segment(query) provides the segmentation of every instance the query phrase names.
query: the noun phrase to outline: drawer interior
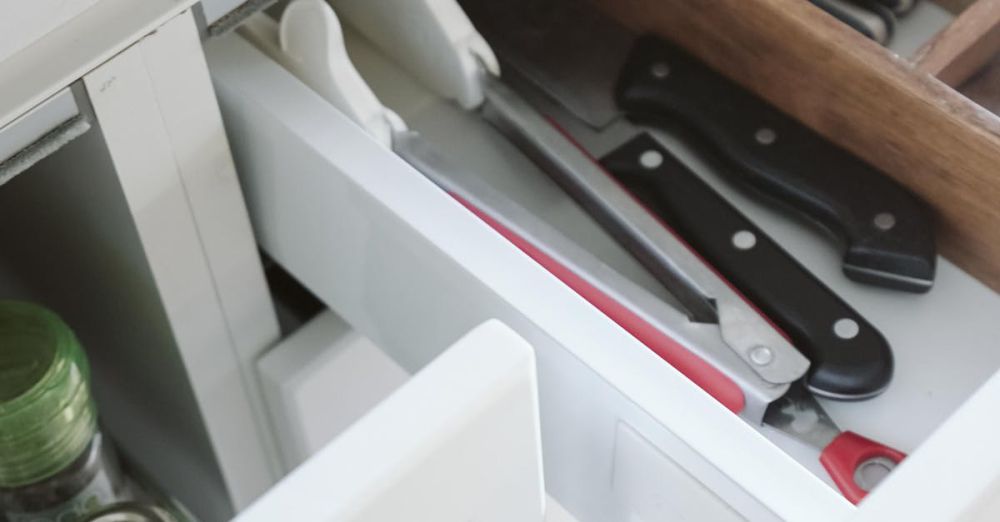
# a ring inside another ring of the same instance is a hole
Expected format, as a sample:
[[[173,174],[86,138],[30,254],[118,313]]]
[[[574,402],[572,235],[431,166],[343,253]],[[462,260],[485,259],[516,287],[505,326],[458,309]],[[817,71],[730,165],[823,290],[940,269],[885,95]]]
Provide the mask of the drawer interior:
[[[717,166],[685,143],[661,132],[656,136],[724,196],[741,209],[807,267],[879,328],[892,345],[897,366],[893,383],[882,396],[863,402],[821,401],[839,425],[911,453],[969,397],[1000,368],[1000,354],[994,348],[1000,329],[990,318],[1000,314],[1000,296],[947,260],[941,259],[935,288],[927,295],[913,295],[864,286],[848,280],[841,271],[837,251],[812,227],[795,221],[736,190],[718,176]],[[478,176],[639,284],[665,295],[665,291],[610,237],[554,183],[483,119],[431,94],[414,81],[405,81],[406,73],[366,43],[363,37],[348,31],[348,46],[355,63],[381,99],[471,176]],[[813,451],[764,426],[760,431],[821,478],[828,480]],[[947,345],[948,357],[941,357],[941,349]]]
[[[645,482],[652,468],[634,462],[662,462],[658,472],[705,493],[712,503],[761,520],[806,516],[817,508],[831,518],[844,514],[849,505],[822,482],[697,388],[472,215],[468,211],[238,35],[229,35],[208,43],[206,53],[260,247],[353,328],[409,372],[419,370],[472,326],[492,317],[502,321],[533,345],[537,360],[546,491],[579,520],[626,520],[638,506],[670,505],[680,490],[659,490],[637,497],[625,485]],[[796,486],[812,507],[786,501],[781,490]],[[771,481],[762,484],[749,470],[771,468]]]
[[[992,290],[946,260],[940,260],[938,282],[931,293],[922,297],[859,286],[847,280],[838,268],[836,253],[808,227],[790,220],[726,187],[714,173],[712,165],[684,143],[659,133],[660,141],[694,167],[696,171],[879,328],[893,345],[897,363],[896,378],[889,391],[876,399],[855,403],[824,401],[824,406],[840,425],[911,453],[1000,368],[1000,358],[993,349],[993,341],[1000,332],[990,319],[1000,312],[1000,299]],[[469,175],[482,179],[638,283],[655,288],[650,277],[540,171],[481,118],[435,96],[353,31],[347,28],[347,40],[352,59],[382,101]],[[566,464],[552,440],[553,433],[563,433],[545,402],[554,403],[550,386],[562,386],[570,371],[542,363],[543,436],[546,440],[546,470],[552,493],[576,515],[600,520],[616,519],[594,515],[603,512],[584,500],[559,468]],[[816,452],[764,427],[758,431],[820,480],[829,480],[817,461]],[[240,134],[248,121],[235,121],[230,108],[230,131],[235,143],[251,140]],[[944,14],[933,10],[929,27],[938,27],[949,18]],[[344,317],[364,331],[373,331],[370,325],[360,323],[349,314]],[[914,38],[927,38],[927,28],[914,28]],[[224,111],[228,95],[221,95]],[[412,356],[405,352],[401,357],[404,361]],[[251,195],[251,214],[256,205]],[[727,495],[725,501],[739,503]],[[240,146],[235,144],[239,163]],[[410,169],[407,175],[420,176]]]

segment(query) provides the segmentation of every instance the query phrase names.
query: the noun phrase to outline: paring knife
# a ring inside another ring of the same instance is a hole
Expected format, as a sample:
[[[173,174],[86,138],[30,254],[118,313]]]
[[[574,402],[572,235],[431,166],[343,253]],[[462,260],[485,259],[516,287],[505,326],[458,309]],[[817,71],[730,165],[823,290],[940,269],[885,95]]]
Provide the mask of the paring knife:
[[[672,45],[649,37],[638,39],[586,3],[569,0],[460,0],[469,16],[503,62],[505,79],[518,74],[597,130],[610,130],[623,114],[637,121],[672,128],[708,148],[729,165],[720,172],[741,187],[750,187],[828,229],[845,242],[844,273],[857,281],[916,292],[927,291],[933,283],[936,255],[932,223],[927,207],[909,191],[864,162],[836,146]]]
[[[839,394],[842,398],[857,399],[880,393],[891,380],[893,365],[892,353],[884,337],[875,328],[671,153],[650,136],[644,132],[602,158],[602,163],[610,174],[640,199],[648,209],[656,214],[770,317],[812,361],[808,382],[810,387],[828,398]]]

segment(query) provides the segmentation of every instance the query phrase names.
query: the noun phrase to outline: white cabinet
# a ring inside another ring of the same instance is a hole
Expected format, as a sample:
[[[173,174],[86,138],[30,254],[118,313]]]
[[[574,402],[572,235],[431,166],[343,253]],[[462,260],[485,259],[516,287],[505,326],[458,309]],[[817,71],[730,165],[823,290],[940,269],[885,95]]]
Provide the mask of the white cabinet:
[[[207,520],[242,512],[246,520],[404,520],[392,508],[427,514],[410,520],[537,520],[620,521],[683,519],[791,521],[996,518],[1000,452],[990,444],[1000,433],[994,412],[1000,404],[998,296],[945,261],[932,294],[916,297],[859,287],[841,277],[830,251],[808,231],[719,186],[727,195],[885,333],[897,352],[897,379],[887,394],[865,403],[824,403],[839,423],[907,451],[911,456],[857,509],[827,484],[814,452],[736,417],[237,33],[201,42],[188,2],[103,0],[0,64],[0,139],[34,107],[74,84],[93,128],[0,187],[0,241],[17,247],[0,252],[0,293],[43,301],[76,325],[94,363],[103,421],[122,449]],[[351,56],[383,100],[449,157],[642,283],[642,272],[520,153],[475,115],[435,96],[350,30]],[[282,340],[257,247],[320,299],[329,311]],[[717,186],[708,166],[688,157]],[[308,460],[309,454],[335,433],[337,437]],[[356,395],[322,400],[324,392]],[[326,406],[330,419],[310,417]],[[450,504],[444,491],[463,491]]]

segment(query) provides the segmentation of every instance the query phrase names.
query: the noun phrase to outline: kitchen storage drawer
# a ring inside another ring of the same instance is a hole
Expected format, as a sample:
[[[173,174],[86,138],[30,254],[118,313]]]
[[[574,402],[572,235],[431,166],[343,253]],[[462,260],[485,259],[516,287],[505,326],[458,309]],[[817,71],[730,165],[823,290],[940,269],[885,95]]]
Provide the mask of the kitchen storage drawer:
[[[642,482],[642,477],[620,477],[617,488],[611,477],[616,464],[638,472],[647,468],[616,461],[616,454],[662,463],[676,481],[707,490],[712,503],[734,505],[739,512],[756,519],[803,518],[814,510],[780,500],[780,488],[795,488],[830,515],[850,512],[845,501],[598,312],[484,225],[439,189],[238,35],[228,35],[207,44],[210,65],[259,243],[264,250],[338,314],[410,372],[420,368],[471,327],[489,318],[498,318],[533,345],[537,358],[546,490],[580,520],[624,520],[636,507],[629,491],[621,491],[621,482]],[[641,434],[641,450],[619,449],[622,429]],[[750,469],[771,469],[771,482],[751,480]],[[669,502],[674,492],[667,489],[645,503]]]
[[[531,342],[538,354],[543,451],[547,491],[580,520],[615,520],[714,513],[752,519],[827,520],[907,512],[906,498],[930,484],[916,479],[955,455],[953,434],[967,430],[979,401],[994,402],[1000,356],[993,350],[1000,301],[994,293],[946,261],[941,261],[936,289],[926,296],[910,296],[854,285],[841,275],[829,250],[804,227],[778,218],[773,212],[719,186],[710,169],[679,142],[670,146],[881,329],[897,350],[897,378],[884,396],[862,403],[824,403],[839,423],[905,450],[912,455],[857,512],[816,478],[825,476],[813,453],[762,427],[759,432],[736,419],[519,252],[259,50],[235,35],[207,44],[210,66],[261,247],[340,315],[409,370],[420,367],[460,332],[486,317],[498,317]],[[622,272],[636,271],[627,258],[520,153],[474,114],[461,110],[420,85],[351,30],[347,35],[351,57],[382,100],[469,175],[483,178],[569,236],[599,251]],[[938,512],[953,516],[989,493],[983,489],[956,491],[945,500],[934,498]],[[991,475],[993,457],[972,450],[962,458],[969,475]],[[675,478],[683,485],[672,488],[643,488],[639,485]],[[976,303],[955,315],[955,303]],[[940,346],[949,346],[949,357],[941,357]]]
[[[250,520],[333,515],[344,496],[385,486],[379,472],[413,463],[403,456],[441,445],[456,423],[512,431],[495,440],[525,483],[493,491],[535,516],[548,492],[547,517],[599,522],[667,519],[758,520],[989,520],[995,517],[1000,461],[995,413],[1000,404],[1000,333],[997,282],[997,180],[989,175],[1000,156],[996,118],[799,0],[722,1],[709,3],[593,0],[634,27],[662,32],[826,135],[912,186],[942,214],[945,253],[983,282],[942,258],[935,287],[927,296],[903,295],[853,284],[842,275],[831,248],[807,229],[726,188],[697,152],[663,134],[660,139],[881,330],[895,347],[897,376],[884,396],[860,403],[823,402],[838,423],[911,454],[857,509],[831,488],[813,450],[739,419],[498,234],[238,33],[205,41],[206,65],[188,2],[100,0],[91,8],[0,64],[0,129],[80,79],[95,127],[0,188],[0,239],[18,247],[0,252],[0,291],[9,296],[48,302],[78,328],[93,360],[104,421],[123,449],[208,521],[223,518],[260,500],[244,514]],[[381,99],[467,175],[490,184],[642,285],[653,280],[509,142],[484,121],[415,79],[411,62],[402,67],[348,27],[350,55]],[[322,443],[294,431],[318,407],[287,390],[324,378],[292,373],[279,356],[316,334],[328,343],[306,348],[312,358],[339,357],[337,335],[358,341],[393,376],[346,416],[357,417],[381,396],[390,397],[286,478],[280,477]],[[245,194],[258,246],[330,307],[315,323],[281,341],[242,200]],[[442,481],[453,480],[480,461],[446,458]],[[531,410],[531,351],[537,366],[537,418]],[[483,323],[504,341],[469,342]],[[544,484],[538,483],[539,454],[530,430],[538,420]],[[489,443],[498,432],[468,439],[469,444]],[[508,388],[487,386],[505,376],[516,382]],[[375,433],[385,445],[367,446],[368,433]],[[243,188],[236,187],[230,145]],[[415,479],[433,477],[417,465]]]

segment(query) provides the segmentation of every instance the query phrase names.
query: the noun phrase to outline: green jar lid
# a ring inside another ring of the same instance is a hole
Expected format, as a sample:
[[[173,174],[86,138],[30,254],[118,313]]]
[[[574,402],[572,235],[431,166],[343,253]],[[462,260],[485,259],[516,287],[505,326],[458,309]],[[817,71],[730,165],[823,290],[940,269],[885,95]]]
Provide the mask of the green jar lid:
[[[0,487],[10,488],[35,483],[54,475],[72,463],[86,448],[96,431],[96,413],[89,389],[89,369],[85,355],[73,332],[57,315],[35,304],[0,300]]]

